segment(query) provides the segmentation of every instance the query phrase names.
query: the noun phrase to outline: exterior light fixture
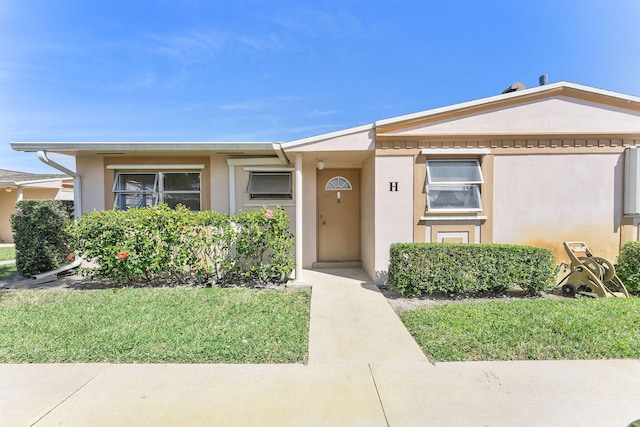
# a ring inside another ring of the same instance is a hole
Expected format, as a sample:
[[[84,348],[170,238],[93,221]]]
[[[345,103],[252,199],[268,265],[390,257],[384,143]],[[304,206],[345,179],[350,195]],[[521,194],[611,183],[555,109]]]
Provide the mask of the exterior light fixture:
[[[317,169],[319,170],[323,170],[325,166],[325,163],[323,159],[319,159],[317,162]]]

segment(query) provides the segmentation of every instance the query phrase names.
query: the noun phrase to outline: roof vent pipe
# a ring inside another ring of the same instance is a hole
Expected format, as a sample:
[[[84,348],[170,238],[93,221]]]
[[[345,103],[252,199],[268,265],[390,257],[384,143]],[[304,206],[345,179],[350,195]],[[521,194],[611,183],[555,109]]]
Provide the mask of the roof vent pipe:
[[[502,95],[503,94],[509,93],[521,90],[523,90],[526,88],[524,84],[520,82],[516,82],[502,91]]]
[[[47,157],[47,153],[44,149],[37,152],[39,160],[51,167],[52,167],[74,178],[74,217],[76,220],[80,219],[82,211],[81,208],[81,178],[79,174],[70,170],[67,168],[53,161]]]
[[[547,74],[543,74],[539,76],[539,84],[540,86],[547,85],[548,83],[548,76]]]

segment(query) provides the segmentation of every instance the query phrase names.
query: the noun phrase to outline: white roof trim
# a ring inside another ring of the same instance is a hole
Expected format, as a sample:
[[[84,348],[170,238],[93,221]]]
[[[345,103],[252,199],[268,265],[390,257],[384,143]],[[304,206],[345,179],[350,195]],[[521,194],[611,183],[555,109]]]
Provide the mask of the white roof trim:
[[[271,151],[275,151],[278,144],[271,142],[11,142],[11,147],[17,151],[37,151],[41,150],[56,151],[103,151],[107,152],[126,151],[237,151],[257,151],[262,150]]]
[[[206,165],[202,164],[108,164],[105,169],[112,170],[185,170],[204,169]]]
[[[538,86],[532,88],[484,98],[423,111],[376,121],[374,125],[379,126],[416,119],[482,105],[538,93],[552,90],[564,87],[616,98],[633,102],[640,103],[640,97],[633,96],[611,91],[604,90],[578,84],[561,81],[556,83],[546,85]]]
[[[486,148],[471,149],[459,148],[461,149],[452,148],[450,149],[422,149],[420,154],[427,155],[487,155],[491,153],[491,150]]]
[[[370,124],[360,126],[318,135],[304,138],[287,142],[281,144],[281,147],[285,150],[308,144],[326,140],[358,133],[374,129],[376,125]]]
[[[15,185],[29,185],[34,184],[54,182],[59,181],[70,180],[74,179],[71,177],[63,177],[59,178],[55,178],[43,179],[33,180],[19,181],[15,181]]]
[[[227,159],[226,161],[228,166],[248,166],[252,165],[261,166],[272,165],[276,165],[287,164],[281,158],[277,157],[269,157],[267,158],[249,158]]]
[[[252,172],[291,172],[295,170],[295,168],[294,167],[282,166],[248,166],[250,167],[245,167],[244,166],[243,171]]]

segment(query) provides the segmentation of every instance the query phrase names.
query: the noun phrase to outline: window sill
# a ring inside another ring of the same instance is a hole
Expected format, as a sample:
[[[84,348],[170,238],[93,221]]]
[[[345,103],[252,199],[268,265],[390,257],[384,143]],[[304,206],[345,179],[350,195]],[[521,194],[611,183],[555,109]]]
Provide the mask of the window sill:
[[[484,221],[488,219],[488,216],[459,215],[435,215],[433,216],[421,216],[420,219],[422,221]]]

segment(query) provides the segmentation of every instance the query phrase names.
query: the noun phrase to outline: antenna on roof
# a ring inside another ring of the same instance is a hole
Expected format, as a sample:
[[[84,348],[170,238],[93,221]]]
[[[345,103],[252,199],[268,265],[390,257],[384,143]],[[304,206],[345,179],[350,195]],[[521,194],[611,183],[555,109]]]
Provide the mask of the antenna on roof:
[[[539,76],[539,85],[542,86],[548,84],[548,76],[547,74],[543,74]]]
[[[502,94],[510,93],[513,92],[521,90],[523,90],[526,88],[524,84],[520,82],[516,82],[504,90],[503,89]]]

